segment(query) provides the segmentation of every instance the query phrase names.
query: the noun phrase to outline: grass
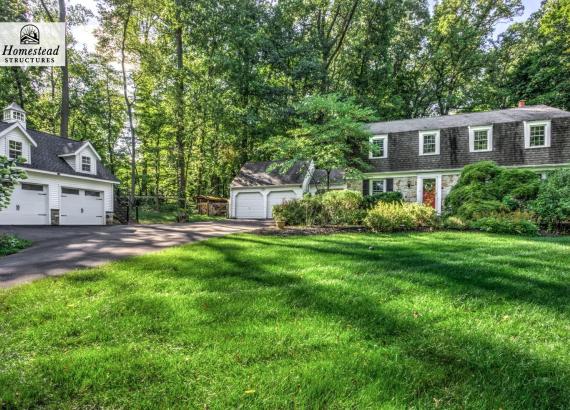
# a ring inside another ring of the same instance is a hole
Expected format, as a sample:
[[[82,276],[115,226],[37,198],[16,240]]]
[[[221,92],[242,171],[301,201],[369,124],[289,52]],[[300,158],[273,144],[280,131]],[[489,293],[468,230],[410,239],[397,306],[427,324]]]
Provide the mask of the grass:
[[[522,238],[486,234],[440,232],[386,235],[352,234],[306,237],[271,237],[242,234],[172,249],[0,292],[0,408],[20,407],[73,408],[372,408],[563,409],[570,404],[570,238]]]
[[[32,242],[28,240],[20,238],[12,234],[0,234],[0,257],[16,253],[30,246]]]
[[[157,210],[150,208],[142,208],[142,206],[139,210],[139,223],[144,224],[161,224],[176,223],[176,217],[177,213],[176,209],[172,210]],[[224,219],[226,218],[221,217],[213,217],[205,215],[195,214],[189,216],[188,223],[195,222],[214,221]]]

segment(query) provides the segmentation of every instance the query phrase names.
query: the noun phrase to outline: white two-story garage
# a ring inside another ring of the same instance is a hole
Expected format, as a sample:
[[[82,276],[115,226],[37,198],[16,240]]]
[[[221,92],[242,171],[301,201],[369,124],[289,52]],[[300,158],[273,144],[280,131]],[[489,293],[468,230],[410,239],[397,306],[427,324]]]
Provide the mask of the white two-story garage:
[[[114,185],[119,182],[101,163],[101,158],[90,142],[73,140],[26,128],[26,113],[18,104],[13,103],[3,110],[3,120],[0,124],[0,155],[10,158],[24,157],[25,161],[21,168],[25,170],[27,178],[15,186],[8,208],[0,210],[0,225],[102,225],[112,220],[114,202],[113,197]]]

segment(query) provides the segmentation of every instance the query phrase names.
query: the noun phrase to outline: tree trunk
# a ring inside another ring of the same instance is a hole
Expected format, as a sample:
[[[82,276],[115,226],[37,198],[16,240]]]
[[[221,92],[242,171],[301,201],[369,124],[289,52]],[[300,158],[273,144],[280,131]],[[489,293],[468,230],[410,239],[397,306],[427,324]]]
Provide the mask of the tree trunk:
[[[109,164],[110,170],[113,175],[115,171],[114,156],[114,145],[112,131],[112,104],[111,97],[109,69],[106,69],[106,92],[107,114],[107,145],[109,160]]]
[[[66,51],[65,58],[65,65],[60,69],[62,70],[61,109],[60,133],[61,137],[68,137],[69,109],[69,85],[68,60],[68,54]],[[65,0],[59,0],[59,21],[65,23],[66,21],[66,11]]]
[[[176,134],[178,181],[178,222],[187,222],[187,203],[186,194],[187,184],[186,163],[185,124],[184,84],[183,59],[183,49],[182,28],[180,12],[180,0],[176,0],[176,25],[175,34],[176,56],[176,82],[175,86],[176,120]]]
[[[129,99],[128,92],[127,74],[125,65],[126,59],[126,38],[132,10],[132,4],[129,5],[123,24],[123,36],[121,42],[121,64],[123,84],[123,92],[128,118],[129,128],[131,140],[131,179],[129,197],[129,214],[131,221],[135,219],[135,200],[136,178],[136,137],[133,118],[133,112],[132,108],[133,102]]]

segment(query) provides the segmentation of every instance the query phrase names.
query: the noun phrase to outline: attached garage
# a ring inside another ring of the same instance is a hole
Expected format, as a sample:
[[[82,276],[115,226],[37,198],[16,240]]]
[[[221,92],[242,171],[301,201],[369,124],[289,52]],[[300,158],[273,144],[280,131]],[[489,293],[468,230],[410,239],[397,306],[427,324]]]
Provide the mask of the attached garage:
[[[60,225],[101,225],[105,223],[105,216],[103,196],[103,192],[91,190],[72,188],[67,188],[63,187],[61,190],[60,208]]]
[[[235,217],[239,219],[265,219],[263,199],[263,194],[259,192],[242,192],[235,195]]]
[[[0,211],[0,225],[46,225],[49,223],[48,208],[48,185],[25,183],[20,183],[14,189],[11,198],[10,203],[8,207]]]

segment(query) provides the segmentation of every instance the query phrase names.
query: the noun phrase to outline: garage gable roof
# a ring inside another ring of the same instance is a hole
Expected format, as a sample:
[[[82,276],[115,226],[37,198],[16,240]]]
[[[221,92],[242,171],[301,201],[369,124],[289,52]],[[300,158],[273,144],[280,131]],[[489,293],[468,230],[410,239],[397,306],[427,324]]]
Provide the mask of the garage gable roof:
[[[97,173],[94,175],[77,172],[59,155],[75,152],[85,146],[86,141],[77,141],[38,131],[27,128],[27,132],[37,145],[31,147],[31,163],[21,165],[22,168],[34,169],[68,175],[86,177],[115,182],[118,181],[114,175],[102,165],[100,161],[97,161]],[[12,124],[0,122],[0,133],[6,129],[12,126]]]
[[[238,174],[231,183],[231,188],[245,187],[266,186],[289,185],[302,185],[310,166],[310,161],[297,161],[290,167],[284,171],[280,166],[284,164],[284,161],[264,161],[260,162],[247,162],[240,170]]]

